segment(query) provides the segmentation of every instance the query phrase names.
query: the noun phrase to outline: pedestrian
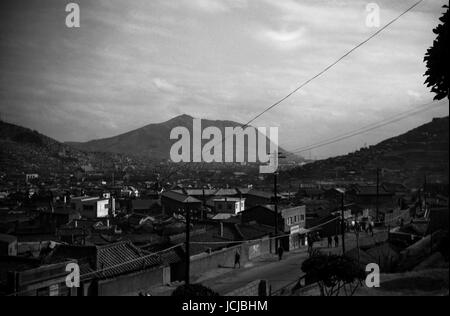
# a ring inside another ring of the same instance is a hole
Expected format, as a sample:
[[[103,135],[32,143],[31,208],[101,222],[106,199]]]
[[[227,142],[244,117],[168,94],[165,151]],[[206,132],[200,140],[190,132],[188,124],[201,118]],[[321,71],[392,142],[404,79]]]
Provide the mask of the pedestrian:
[[[330,234],[328,237],[328,248],[332,248],[332,241],[333,243],[332,237]]]
[[[283,258],[284,250],[282,246],[280,244],[280,247],[278,249],[278,254],[279,260],[280,262]]]
[[[336,248],[340,247],[339,246],[339,238],[337,234],[334,238]]]
[[[308,246],[308,252],[311,252],[312,248],[311,244],[312,246],[311,235],[309,234],[307,234],[306,238],[306,242]]]
[[[240,261],[241,257],[239,251],[236,251],[235,256],[234,270],[235,268],[236,270],[236,266],[240,266],[238,267],[241,268],[241,264]]]

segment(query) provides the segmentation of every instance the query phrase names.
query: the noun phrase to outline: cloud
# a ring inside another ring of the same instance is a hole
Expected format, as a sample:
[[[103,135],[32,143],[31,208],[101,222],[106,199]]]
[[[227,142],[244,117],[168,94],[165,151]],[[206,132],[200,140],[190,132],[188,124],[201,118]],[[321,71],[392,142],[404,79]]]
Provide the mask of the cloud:
[[[247,8],[248,4],[247,0],[181,0],[185,6],[208,13],[219,13],[228,12],[234,9],[240,9]],[[174,4],[177,5],[179,4]]]
[[[261,40],[267,44],[271,45],[275,45],[275,47],[282,49],[294,49],[306,44],[305,37],[306,33],[304,28],[301,28],[295,31],[286,31],[288,30],[276,31],[271,29],[263,30],[259,36],[260,40]]]
[[[153,81],[154,84],[158,90],[165,92],[172,92],[170,93],[176,92],[180,92],[180,89],[178,88],[174,85],[170,83],[166,80],[158,78],[155,78]]]
[[[3,101],[0,105],[0,111],[14,118],[15,122],[31,127],[60,140],[86,140],[114,135],[155,122],[161,122],[183,113],[211,119],[228,119],[244,123],[299,86],[375,31],[366,27],[365,1],[355,0],[140,0],[128,2],[116,0],[78,0],[82,11],[82,28],[68,31],[64,26],[64,6],[58,1],[45,1],[50,10],[39,10],[41,2],[20,0],[27,5],[0,13],[0,20],[6,24],[0,45],[0,92]],[[423,55],[434,39],[433,30],[442,12],[442,0],[428,0],[427,6],[423,5],[406,15],[375,39],[354,52],[335,67],[256,121],[255,126],[280,126],[280,142],[292,144],[289,149],[316,142],[341,132],[387,118],[433,98],[423,83]],[[396,2],[380,0],[382,22],[389,21],[408,6],[404,1]],[[320,154],[332,155],[355,149],[350,141],[335,148],[322,148]],[[414,123],[424,122],[431,116],[445,114],[444,109],[419,115]],[[370,144],[391,133],[392,129],[375,136],[368,134],[365,141]],[[410,122],[399,122],[397,130],[401,132],[414,125]]]

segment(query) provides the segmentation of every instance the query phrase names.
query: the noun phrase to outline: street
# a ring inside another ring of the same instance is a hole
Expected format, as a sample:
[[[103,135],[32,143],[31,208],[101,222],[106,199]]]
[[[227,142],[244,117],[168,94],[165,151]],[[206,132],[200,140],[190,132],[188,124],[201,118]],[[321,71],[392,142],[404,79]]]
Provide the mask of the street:
[[[273,293],[291,284],[299,279],[303,274],[301,267],[302,263],[308,258],[307,246],[303,248],[292,252],[286,253],[284,259],[280,262],[275,255],[262,258],[254,262],[248,267],[232,270],[215,277],[196,280],[200,283],[212,289],[222,295],[224,295],[242,287],[256,280],[267,280],[272,289]],[[373,237],[364,233],[360,233],[360,245],[367,245],[376,243],[387,239],[387,233],[384,231],[379,231]],[[336,248],[327,248],[327,240],[315,244],[315,249],[320,249],[328,253],[342,254],[341,241],[340,239],[340,247]],[[346,234],[346,251],[356,248],[357,244],[355,234]]]

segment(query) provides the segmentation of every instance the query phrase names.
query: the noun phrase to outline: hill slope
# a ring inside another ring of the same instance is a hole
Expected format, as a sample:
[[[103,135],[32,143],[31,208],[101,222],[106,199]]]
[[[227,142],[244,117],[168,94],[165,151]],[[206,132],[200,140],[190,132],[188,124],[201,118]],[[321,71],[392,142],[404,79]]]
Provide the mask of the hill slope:
[[[294,170],[290,175],[303,178],[315,179],[366,180],[376,180],[376,168],[383,169],[383,180],[388,181],[402,182],[411,185],[416,185],[423,182],[425,175],[431,181],[448,182],[449,160],[449,117],[435,119],[429,123],[414,129],[402,135],[384,141],[377,145],[369,147],[347,155],[316,162]]]
[[[124,159],[121,156],[101,153],[88,153],[80,151],[30,129],[1,121],[0,122],[0,172],[8,174],[39,173],[47,174],[54,173],[72,173],[86,166],[97,170],[112,167]]]
[[[91,141],[84,143],[80,143],[72,142],[67,144],[81,150],[91,152],[102,152],[117,153],[140,156],[145,156],[154,161],[159,160],[170,160],[170,150],[175,141],[170,140],[170,134],[173,128],[178,127],[186,127],[190,132],[192,138],[193,128],[193,117],[186,115],[182,115],[163,123],[151,124],[146,126],[124,134],[109,138]],[[222,121],[202,120],[202,129],[209,127],[218,127],[224,136],[226,127],[242,127],[243,124],[230,121]],[[291,160],[300,162],[304,159],[294,156],[289,156]]]

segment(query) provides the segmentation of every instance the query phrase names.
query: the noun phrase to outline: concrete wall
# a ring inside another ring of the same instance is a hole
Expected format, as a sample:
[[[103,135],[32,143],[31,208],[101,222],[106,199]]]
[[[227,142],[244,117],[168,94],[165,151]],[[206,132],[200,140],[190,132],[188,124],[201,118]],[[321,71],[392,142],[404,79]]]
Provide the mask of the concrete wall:
[[[270,253],[273,246],[270,240],[267,238],[257,242],[243,244],[233,247],[225,249],[209,254],[205,253],[197,256],[191,257],[191,263],[190,268],[192,281],[198,278],[207,271],[208,271],[220,268],[234,268],[235,255],[238,250],[241,256],[241,266],[262,256]],[[172,281],[184,280],[184,262],[172,266]]]
[[[164,281],[164,273],[168,273],[166,272],[163,267],[155,269],[137,272],[137,273],[125,275],[112,279],[101,281],[98,282],[98,296],[123,296],[138,295],[139,292],[145,292],[152,287],[163,285]]]
[[[234,267],[235,255],[238,250],[241,256],[241,266],[252,260],[254,260],[265,254],[270,253],[270,242],[268,239],[259,242],[246,244],[241,245],[216,252],[209,255],[205,255],[193,259],[191,263],[191,273],[194,277],[200,275],[206,271],[216,269],[220,267],[227,267],[231,268]]]
[[[261,280],[256,280],[243,287],[229,293],[225,294],[225,296],[244,297],[248,297],[267,296],[268,292],[268,282]]]

